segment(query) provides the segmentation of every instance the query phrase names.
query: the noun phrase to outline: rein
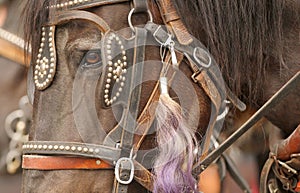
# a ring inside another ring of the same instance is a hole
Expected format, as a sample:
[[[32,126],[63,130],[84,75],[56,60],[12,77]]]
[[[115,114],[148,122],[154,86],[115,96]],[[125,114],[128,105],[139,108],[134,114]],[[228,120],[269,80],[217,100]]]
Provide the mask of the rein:
[[[56,66],[55,30],[57,25],[76,19],[81,19],[95,24],[104,35],[103,42],[107,42],[107,47],[112,47],[112,42],[117,42],[122,53],[119,62],[115,77],[121,81],[120,86],[123,91],[121,98],[119,91],[111,99],[108,94],[112,94],[109,81],[103,83],[106,88],[102,99],[107,107],[116,102],[122,103],[124,107],[122,122],[112,129],[105,139],[102,145],[72,142],[31,141],[23,145],[23,169],[44,170],[85,169],[115,169],[115,179],[113,193],[126,193],[129,185],[134,179],[147,189],[152,191],[153,175],[141,164],[134,159],[155,118],[155,112],[151,110],[151,106],[155,106],[160,94],[159,83],[157,83],[142,113],[138,116],[138,108],[142,87],[134,84],[141,82],[142,78],[146,39],[149,35],[154,38],[158,46],[168,49],[168,55],[162,60],[168,65],[162,73],[169,80],[168,84],[172,82],[172,77],[176,75],[176,70],[185,57],[188,61],[193,73],[192,77],[193,81],[201,86],[212,101],[212,113],[207,133],[199,154],[203,156],[207,155],[212,134],[219,116],[226,110],[226,96],[241,110],[245,110],[245,105],[235,97],[227,88],[222,86],[221,74],[214,60],[202,44],[190,36],[170,0],[156,0],[166,28],[152,22],[152,16],[146,0],[75,0],[64,3],[48,6],[49,11],[56,11],[55,16],[43,27],[40,47],[34,69],[34,80],[36,88],[41,91],[47,89],[51,84],[55,76]],[[128,40],[111,32],[108,24],[100,17],[92,13],[82,10],[92,7],[118,3],[131,2],[133,7],[128,16],[129,25],[133,32],[134,38]],[[144,13],[149,15],[149,22],[143,27],[133,27],[131,21],[131,15],[136,13]],[[102,54],[103,63],[109,67],[115,62],[112,55]],[[128,72],[124,66],[132,63],[132,69]],[[113,74],[109,69],[103,77],[109,77]],[[125,51],[124,47],[133,47],[132,52]],[[108,51],[114,52],[116,50],[112,49]],[[134,91],[129,93],[130,89]]]
[[[25,44],[23,39],[1,28],[0,29],[0,56],[2,56],[23,66],[28,67],[29,61],[30,61],[30,57],[28,56],[24,56]]]

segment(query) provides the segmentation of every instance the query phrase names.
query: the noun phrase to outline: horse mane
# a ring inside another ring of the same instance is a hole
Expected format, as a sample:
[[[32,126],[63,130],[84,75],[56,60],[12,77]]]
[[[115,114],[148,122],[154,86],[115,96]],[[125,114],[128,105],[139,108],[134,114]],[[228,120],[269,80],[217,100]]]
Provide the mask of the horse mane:
[[[34,60],[37,55],[37,54],[40,44],[39,45],[41,34],[41,27],[48,19],[49,13],[47,8],[46,8],[52,0],[41,0],[37,1],[33,0],[28,0],[22,13],[22,14],[24,18],[24,39],[26,43],[26,45],[27,51],[31,43],[32,52],[31,53],[31,58]]]
[[[284,28],[291,30],[295,26],[300,26],[299,15],[297,8],[293,7],[293,3],[283,0],[233,0],[227,1],[187,0],[172,0],[178,12],[189,31],[193,35],[206,45],[219,65],[225,80],[234,93],[247,102],[254,101],[264,93],[260,87],[266,81],[265,76],[266,71],[270,64],[275,65],[278,70],[287,69],[286,61],[288,57],[285,53],[287,53],[287,41],[284,35]],[[24,24],[25,40],[32,45],[32,56],[36,56],[39,44],[39,40],[41,29],[38,27],[47,20],[49,14],[46,8],[49,3],[54,4],[58,0],[42,0],[38,1],[28,0],[24,14],[26,15]],[[289,26],[285,26],[286,20],[288,20]]]
[[[286,43],[285,34],[283,29],[291,30],[297,26],[299,27],[299,14],[296,9],[292,4],[296,4],[285,0],[232,0],[228,1],[188,0],[173,0],[178,12],[190,33],[192,34],[206,45],[218,63],[222,72],[224,80],[228,83],[229,87],[240,97],[247,102],[254,101],[263,94],[261,86],[265,79],[265,72],[271,65],[275,65],[279,72],[283,69],[287,69],[286,60],[287,56],[284,55],[287,51],[285,47]],[[286,26],[284,25],[291,21],[295,22]]]

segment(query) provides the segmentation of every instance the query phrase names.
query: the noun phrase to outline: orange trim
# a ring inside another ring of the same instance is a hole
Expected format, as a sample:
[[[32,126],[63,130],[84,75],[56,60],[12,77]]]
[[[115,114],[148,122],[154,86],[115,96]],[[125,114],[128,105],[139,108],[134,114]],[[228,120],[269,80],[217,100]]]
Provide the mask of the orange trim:
[[[100,159],[92,158],[72,157],[60,156],[50,156],[28,155],[23,155],[23,159],[22,166],[23,169],[46,170],[59,170],[80,169],[113,169],[114,167],[106,162]]]
[[[295,189],[296,192],[300,192],[300,180],[297,184],[297,185]]]

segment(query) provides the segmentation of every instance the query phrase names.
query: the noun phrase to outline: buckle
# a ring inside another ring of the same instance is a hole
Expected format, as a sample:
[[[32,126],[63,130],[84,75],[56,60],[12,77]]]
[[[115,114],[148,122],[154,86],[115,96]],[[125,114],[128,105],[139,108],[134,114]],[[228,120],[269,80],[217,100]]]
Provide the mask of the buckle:
[[[117,162],[115,168],[115,176],[117,181],[122,184],[126,185],[130,184],[133,180],[134,176],[134,164],[132,158],[121,157]],[[123,169],[130,170],[130,172],[128,180],[122,180],[120,174],[120,168]]]

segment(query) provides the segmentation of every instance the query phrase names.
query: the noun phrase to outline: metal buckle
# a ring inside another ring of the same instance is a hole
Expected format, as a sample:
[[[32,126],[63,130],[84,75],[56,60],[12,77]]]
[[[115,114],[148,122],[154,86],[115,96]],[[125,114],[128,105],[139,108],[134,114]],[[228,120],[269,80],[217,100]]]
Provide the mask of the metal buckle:
[[[134,175],[134,164],[132,158],[128,158],[125,157],[121,158],[117,161],[115,168],[115,175],[116,179],[119,183],[127,185],[131,183],[133,181]],[[121,167],[122,162],[129,162],[130,166],[130,172],[129,179],[127,180],[123,180],[120,178],[120,174],[119,169],[123,167]]]
[[[194,47],[193,56],[194,58],[197,63],[201,65],[201,66],[205,68],[209,68],[210,67],[212,63],[212,59],[210,55],[207,51],[200,47],[196,47],[195,49]],[[207,63],[203,62],[203,59],[199,58],[197,54],[197,52],[199,52],[200,50],[202,54],[203,53],[207,56],[204,59],[209,61]]]

